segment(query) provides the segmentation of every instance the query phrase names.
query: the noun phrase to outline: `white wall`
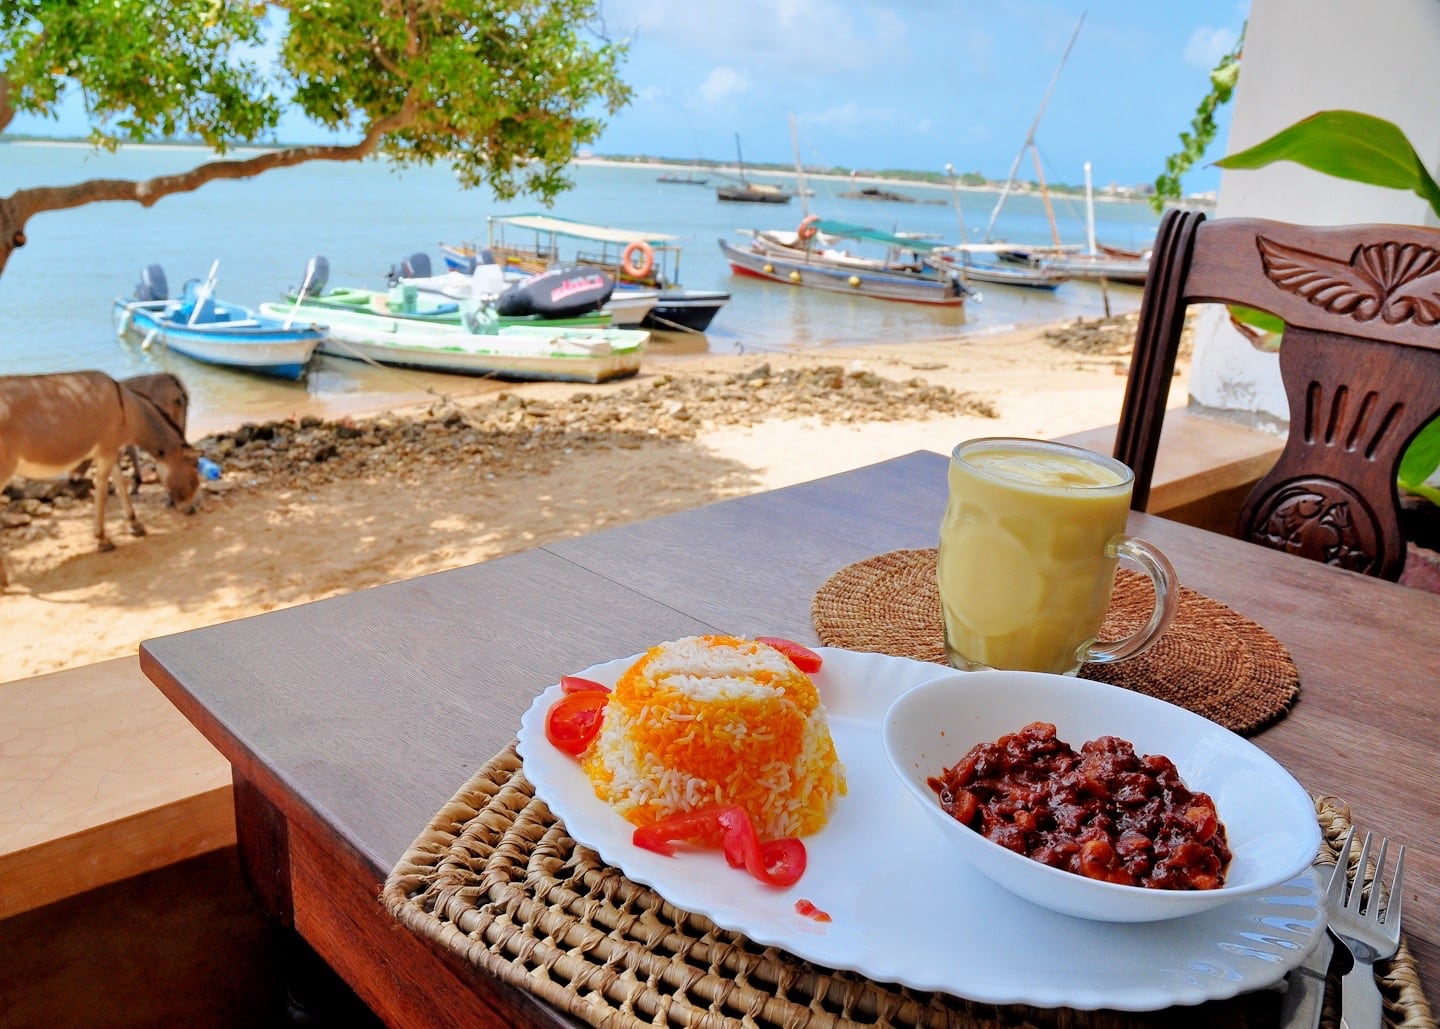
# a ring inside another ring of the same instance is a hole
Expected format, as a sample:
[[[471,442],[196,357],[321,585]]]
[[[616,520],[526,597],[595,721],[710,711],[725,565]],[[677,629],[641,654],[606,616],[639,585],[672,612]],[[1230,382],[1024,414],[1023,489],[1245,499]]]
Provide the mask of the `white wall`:
[[[1387,119],[1402,128],[1433,174],[1440,165],[1440,0],[1252,0],[1226,153],[1237,152],[1322,109],[1350,109]],[[1427,203],[1410,192],[1363,185],[1331,178],[1285,161],[1257,171],[1222,171],[1216,217],[1263,217],[1309,224],[1380,222],[1438,224]],[[1228,325],[1221,310],[1208,306],[1201,316],[1190,380],[1191,403],[1222,411],[1230,418],[1265,425],[1289,419],[1276,355],[1260,353]]]

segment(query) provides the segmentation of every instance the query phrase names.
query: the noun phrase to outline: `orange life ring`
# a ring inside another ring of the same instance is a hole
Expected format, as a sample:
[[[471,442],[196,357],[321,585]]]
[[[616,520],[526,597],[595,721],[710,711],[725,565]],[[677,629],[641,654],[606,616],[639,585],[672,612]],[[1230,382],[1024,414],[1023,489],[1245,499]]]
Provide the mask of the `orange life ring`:
[[[623,252],[621,263],[622,271],[633,278],[642,279],[648,277],[654,268],[654,255],[653,248],[643,240],[636,240],[628,244]],[[636,264],[636,255],[639,255],[639,260]]]
[[[808,241],[815,237],[817,233],[816,223],[820,220],[818,215],[811,214],[806,216],[801,222],[797,230],[797,236],[802,241]]]

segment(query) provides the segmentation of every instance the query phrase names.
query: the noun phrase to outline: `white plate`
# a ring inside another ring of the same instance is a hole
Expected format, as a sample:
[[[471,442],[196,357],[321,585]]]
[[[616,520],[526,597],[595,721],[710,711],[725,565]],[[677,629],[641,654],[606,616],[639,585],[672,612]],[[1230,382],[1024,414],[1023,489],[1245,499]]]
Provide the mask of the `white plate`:
[[[561,693],[558,684],[541,693],[522,718],[518,739],[526,777],[572,835],[634,881],[650,886],[672,903],[755,940],[825,966],[859,972],[875,980],[944,992],[986,1003],[1086,1009],[1153,1010],[1220,999],[1275,983],[1310,951],[1323,924],[1319,890],[1309,871],[1274,890],[1194,916],[1157,923],[1107,924],[1056,914],[1007,893],[953,855],[946,841],[891,771],[881,743],[880,725],[888,705],[905,690],[952,672],[941,665],[822,647],[824,666],[815,679],[850,786],[824,830],[806,839],[810,863],[802,880],[786,890],[767,887],[727,865],[719,852],[665,857],[632,846],[633,826],[596,797],[578,762],[551,746],[544,736],[544,714]],[[596,665],[577,674],[611,685],[638,655]],[[834,919],[823,924],[795,913],[794,903],[803,897]]]

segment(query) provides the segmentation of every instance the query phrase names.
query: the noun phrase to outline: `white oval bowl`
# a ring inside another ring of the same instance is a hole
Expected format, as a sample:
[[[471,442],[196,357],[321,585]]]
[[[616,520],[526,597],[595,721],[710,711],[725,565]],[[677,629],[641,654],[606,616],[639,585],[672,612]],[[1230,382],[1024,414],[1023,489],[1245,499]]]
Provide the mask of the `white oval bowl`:
[[[1157,921],[1194,914],[1283,884],[1301,873],[1315,858],[1321,837],[1312,799],[1285,769],[1247,740],[1184,708],[1119,687],[1080,678],[1030,672],[982,671],[955,673],[912,688],[891,703],[882,724],[883,743],[892,769],[953,845],[956,853],[1001,887],[1040,906],[1076,917],[1113,922]],[[954,765],[976,744],[989,743],[1036,721],[1054,723],[1058,737],[1077,750],[1090,739],[1109,734],[1132,742],[1137,753],[1170,757],[1188,788],[1212,796],[1233,854],[1222,889],[1198,891],[1160,890],[1102,882],[1046,865],[994,843],[946,814],[928,780]]]

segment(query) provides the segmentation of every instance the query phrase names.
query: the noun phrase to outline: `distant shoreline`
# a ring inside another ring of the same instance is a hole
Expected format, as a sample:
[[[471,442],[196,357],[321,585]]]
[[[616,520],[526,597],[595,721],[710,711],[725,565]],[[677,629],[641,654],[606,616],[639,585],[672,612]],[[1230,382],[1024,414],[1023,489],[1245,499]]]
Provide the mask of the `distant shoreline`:
[[[806,180],[907,187],[945,193],[953,190],[974,193],[1000,193],[1006,185],[1002,182],[988,181],[982,184],[936,181],[917,171],[913,177],[854,172],[845,174],[829,171],[802,170]],[[572,158],[571,164],[578,166],[604,166],[712,173],[739,179],[740,165],[717,162],[700,162],[651,157],[633,158],[623,156],[586,154]],[[0,144],[95,149],[88,140],[25,136],[8,140],[0,139]],[[1149,204],[1149,197],[1138,193],[1100,190],[1093,192],[1095,202]],[[175,152],[207,149],[204,144],[178,142],[152,143],[125,143],[121,149],[133,147]],[[746,166],[751,174],[794,181],[801,177],[797,171],[761,164]],[[300,144],[240,145],[231,150],[233,154],[253,154]],[[1013,195],[1039,195],[1041,191],[1035,182],[1019,180],[1010,187]],[[1186,206],[1213,207],[1215,199],[1206,194],[1184,198]],[[1082,191],[1052,188],[1052,195],[1071,197],[1084,196]]]

